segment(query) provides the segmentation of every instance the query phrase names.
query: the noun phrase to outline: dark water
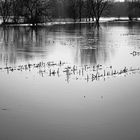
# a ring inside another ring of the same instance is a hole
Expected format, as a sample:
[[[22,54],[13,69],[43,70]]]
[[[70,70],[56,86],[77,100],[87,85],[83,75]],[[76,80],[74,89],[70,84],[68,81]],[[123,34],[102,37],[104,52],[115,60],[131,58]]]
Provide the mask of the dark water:
[[[56,25],[36,28],[26,27],[0,27],[0,140],[47,140],[45,139],[53,140],[75,140],[79,139],[84,140],[125,140],[123,139],[132,140],[139,140],[140,136],[139,132],[140,128],[140,96],[139,92],[140,72],[140,24],[138,23],[133,24],[125,23],[102,23],[99,30],[95,29],[92,25],[83,24]]]

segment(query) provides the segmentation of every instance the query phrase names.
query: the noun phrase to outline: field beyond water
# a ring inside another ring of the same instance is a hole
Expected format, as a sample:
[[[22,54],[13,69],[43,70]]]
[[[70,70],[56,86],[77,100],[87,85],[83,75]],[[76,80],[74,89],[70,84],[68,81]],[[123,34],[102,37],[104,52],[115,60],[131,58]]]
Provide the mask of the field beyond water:
[[[0,139],[3,140],[58,140],[94,140],[92,139],[99,140],[139,140],[140,136],[139,132],[140,128],[140,86],[139,88],[140,79],[140,23],[114,22],[103,22],[100,27],[99,30],[91,24],[75,24],[53,25],[42,27],[33,28],[26,26],[12,26],[0,27]]]

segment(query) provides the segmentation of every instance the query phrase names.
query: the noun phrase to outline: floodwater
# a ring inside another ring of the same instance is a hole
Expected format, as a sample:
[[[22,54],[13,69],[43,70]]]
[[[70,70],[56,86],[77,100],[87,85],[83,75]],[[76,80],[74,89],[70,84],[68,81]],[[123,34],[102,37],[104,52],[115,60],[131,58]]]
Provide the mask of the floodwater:
[[[121,22],[122,23],[102,23],[99,30],[91,24],[73,24],[57,25],[33,28],[29,27],[0,27],[0,140],[86,140],[140,140],[140,85],[140,24],[138,23],[133,24]]]

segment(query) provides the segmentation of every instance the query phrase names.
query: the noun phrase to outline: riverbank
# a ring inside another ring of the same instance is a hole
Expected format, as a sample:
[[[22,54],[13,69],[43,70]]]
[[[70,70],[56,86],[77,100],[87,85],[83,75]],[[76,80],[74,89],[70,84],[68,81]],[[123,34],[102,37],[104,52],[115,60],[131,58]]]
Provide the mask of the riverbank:
[[[92,24],[96,23],[96,21],[91,19],[87,21],[87,20],[83,18],[80,22],[78,19],[75,23],[73,20],[74,19],[57,19],[50,21],[49,21],[45,23],[39,23],[36,25],[35,25],[35,27],[40,26],[47,26],[58,25],[73,24]],[[106,18],[108,17],[103,17],[100,19],[100,23],[111,22],[130,22],[132,23],[136,22],[140,22],[140,18],[139,18],[136,20],[131,21],[126,17],[116,18],[118,17],[112,17]],[[9,23],[11,22],[4,24],[3,24],[1,20],[0,25],[1,26],[28,26],[33,27],[34,25],[33,25],[30,23],[11,23],[13,22]]]

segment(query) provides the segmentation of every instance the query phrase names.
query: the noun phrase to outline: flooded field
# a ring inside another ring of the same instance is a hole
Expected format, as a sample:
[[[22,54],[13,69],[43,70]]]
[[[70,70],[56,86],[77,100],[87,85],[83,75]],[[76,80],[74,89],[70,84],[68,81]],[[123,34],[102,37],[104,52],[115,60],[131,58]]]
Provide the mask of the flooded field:
[[[55,25],[35,28],[27,27],[0,27],[0,140],[79,140],[126,140],[139,140],[140,136],[139,132],[140,128],[140,89],[139,85],[140,81],[140,23],[135,23],[133,24],[121,22],[119,23],[102,23],[99,30],[91,24],[75,24]]]

